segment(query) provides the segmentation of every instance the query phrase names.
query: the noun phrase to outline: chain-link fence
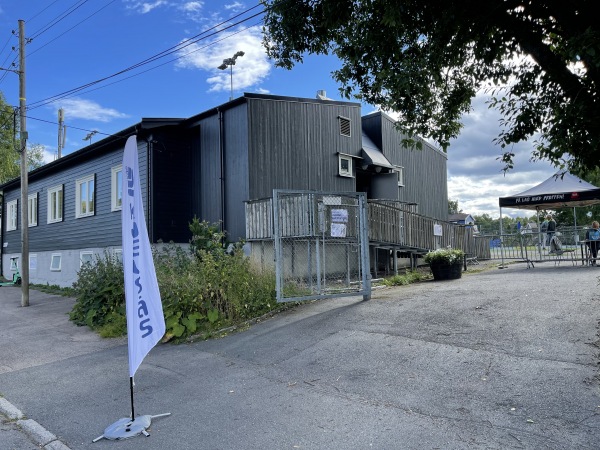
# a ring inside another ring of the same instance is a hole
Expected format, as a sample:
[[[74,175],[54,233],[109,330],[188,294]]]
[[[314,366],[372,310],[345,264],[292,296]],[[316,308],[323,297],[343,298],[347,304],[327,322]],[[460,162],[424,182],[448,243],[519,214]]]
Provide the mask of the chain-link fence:
[[[277,300],[281,302],[351,295],[361,295],[367,300],[371,293],[366,212],[366,197],[364,193],[317,193],[310,191],[298,191],[274,190],[273,201],[273,225],[274,233]]]

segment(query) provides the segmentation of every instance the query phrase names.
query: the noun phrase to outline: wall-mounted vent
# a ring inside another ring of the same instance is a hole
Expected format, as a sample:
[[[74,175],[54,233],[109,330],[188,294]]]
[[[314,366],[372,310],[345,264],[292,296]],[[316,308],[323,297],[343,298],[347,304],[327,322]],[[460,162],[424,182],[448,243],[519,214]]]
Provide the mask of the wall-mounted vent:
[[[351,123],[350,119],[340,116],[339,115],[340,134],[344,136],[350,137],[351,135]]]

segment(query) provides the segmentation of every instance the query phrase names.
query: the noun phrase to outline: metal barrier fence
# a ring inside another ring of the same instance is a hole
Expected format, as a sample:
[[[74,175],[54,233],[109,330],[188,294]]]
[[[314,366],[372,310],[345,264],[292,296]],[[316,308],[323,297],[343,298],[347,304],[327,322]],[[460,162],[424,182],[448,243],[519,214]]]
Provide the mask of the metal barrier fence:
[[[312,191],[297,191],[275,190],[272,202],[277,301],[281,302],[354,295],[361,295],[366,299],[370,298],[371,291],[366,212],[366,195],[362,193],[316,193]]]
[[[561,227],[556,230],[554,243],[552,245],[546,233],[525,230],[516,233],[498,234],[493,234],[477,237],[489,243],[489,259],[500,260],[517,260],[529,263],[548,261],[553,261],[557,263],[561,261],[569,261],[575,264],[588,264],[589,252],[585,240],[587,228],[582,227]]]

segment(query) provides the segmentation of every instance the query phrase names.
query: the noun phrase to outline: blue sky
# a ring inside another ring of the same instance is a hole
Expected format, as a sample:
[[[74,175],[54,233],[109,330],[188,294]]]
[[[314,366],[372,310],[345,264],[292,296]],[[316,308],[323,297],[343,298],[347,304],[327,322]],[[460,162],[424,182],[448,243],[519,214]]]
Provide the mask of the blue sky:
[[[318,90],[325,90],[330,99],[343,100],[330,73],[341,65],[334,56],[307,56],[302,64],[289,71],[274,67],[261,46],[261,25],[260,6],[256,0],[248,1],[118,0],[0,0],[0,68],[17,69],[10,64],[18,60],[18,21],[25,20],[25,36],[31,40],[26,47],[26,68],[27,126],[30,143],[44,145],[47,161],[53,160],[57,150],[58,108],[64,109],[67,131],[64,155],[82,148],[89,143],[83,139],[94,130],[93,142],[137,123],[144,117],[188,117],[229,101],[232,78],[234,98],[246,92],[313,98]],[[545,180],[555,172],[547,162],[529,163],[531,144],[515,146],[516,169],[506,175],[501,172],[502,165],[497,159],[501,150],[491,142],[499,131],[499,116],[488,109],[483,96],[475,99],[473,112],[464,117],[464,129],[448,150],[448,176],[449,198],[459,201],[459,207],[468,213],[498,215],[498,198],[523,191]],[[18,106],[19,82],[17,74],[0,70],[0,88],[9,104]],[[216,68],[240,49],[245,55],[237,59],[231,78],[230,71]],[[149,59],[163,55],[151,62],[116,75]],[[377,108],[363,103],[363,115]],[[518,210],[506,210],[503,214],[526,215]],[[66,93],[91,83],[89,87],[62,97]]]

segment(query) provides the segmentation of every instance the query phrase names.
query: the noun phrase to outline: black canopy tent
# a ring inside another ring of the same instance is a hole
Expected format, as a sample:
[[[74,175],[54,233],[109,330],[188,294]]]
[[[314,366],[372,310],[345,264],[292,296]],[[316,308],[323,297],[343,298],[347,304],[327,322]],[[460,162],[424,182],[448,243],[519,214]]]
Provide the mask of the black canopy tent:
[[[518,194],[508,197],[499,198],[500,216],[500,232],[503,236],[502,221],[502,207],[508,208],[525,209],[538,211],[541,209],[556,209],[568,207],[572,207],[574,212],[576,207],[591,206],[591,205],[600,204],[600,188],[593,185],[569,173],[557,173],[536,186]],[[536,214],[536,219],[538,223],[538,230],[540,229],[539,218],[539,214]],[[577,226],[575,217],[575,227]]]
[[[545,209],[555,209],[567,207],[579,207],[600,204],[600,188],[597,187],[569,173],[559,174],[554,175],[538,185],[523,192],[509,197],[499,198],[500,215],[503,207],[534,210]]]

